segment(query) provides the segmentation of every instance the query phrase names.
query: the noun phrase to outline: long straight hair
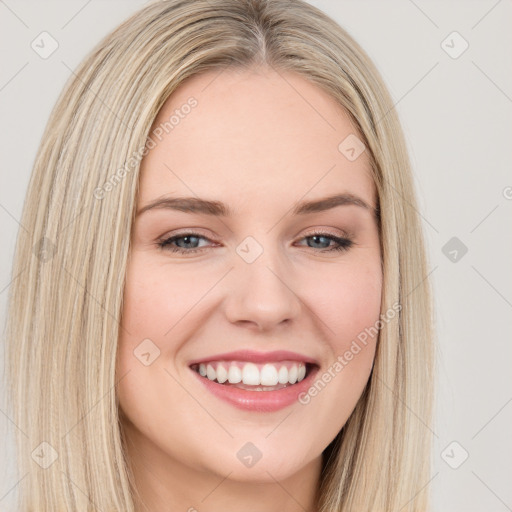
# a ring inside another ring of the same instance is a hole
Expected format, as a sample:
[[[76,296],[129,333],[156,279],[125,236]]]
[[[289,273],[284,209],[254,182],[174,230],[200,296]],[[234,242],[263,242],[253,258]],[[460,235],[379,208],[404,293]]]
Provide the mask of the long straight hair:
[[[347,112],[365,143],[378,196],[383,277],[382,313],[399,303],[401,312],[381,328],[373,368],[366,387],[350,418],[326,451],[317,499],[317,512],[423,512],[428,509],[428,490],[422,490],[430,477],[434,353],[430,289],[424,243],[406,145],[393,102],[374,64],[348,33],[324,13],[302,0],[165,0],[146,5],[101,41],[75,70],[52,111],[37,154],[23,210],[14,263],[6,335],[7,386],[15,429],[20,473],[20,510],[41,512],[98,510],[134,512],[134,483],[129,473],[115,388],[124,375],[116,375],[116,357],[126,268],[138,189],[139,166],[153,121],[165,101],[184,80],[205,71],[268,65],[278,72],[293,71],[329,93]]]

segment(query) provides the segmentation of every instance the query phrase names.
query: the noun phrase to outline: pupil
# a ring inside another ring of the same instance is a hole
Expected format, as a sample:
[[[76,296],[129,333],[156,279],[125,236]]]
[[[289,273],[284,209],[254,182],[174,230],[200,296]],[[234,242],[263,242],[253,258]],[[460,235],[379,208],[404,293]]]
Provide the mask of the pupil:
[[[318,243],[318,240],[324,238],[325,240],[325,237],[318,235],[314,235],[313,237],[314,243]]]
[[[194,239],[198,237],[192,236],[185,236],[183,237],[182,237],[185,242],[185,244],[189,245],[191,243],[191,239]]]

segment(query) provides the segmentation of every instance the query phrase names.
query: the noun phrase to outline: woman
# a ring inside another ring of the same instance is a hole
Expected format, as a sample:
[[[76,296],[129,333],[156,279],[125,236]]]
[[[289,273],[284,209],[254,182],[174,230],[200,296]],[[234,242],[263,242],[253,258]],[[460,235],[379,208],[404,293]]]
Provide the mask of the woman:
[[[430,297],[424,248],[405,143],[391,99],[375,67],[354,40],[329,17],[305,2],[282,0],[171,0],[147,5],[105,38],[82,63],[59,99],[46,129],[29,186],[17,248],[9,315],[7,347],[13,416],[17,426],[21,475],[28,474],[21,489],[20,510],[148,510],[427,511],[430,462],[430,421],[432,406],[432,346]]]

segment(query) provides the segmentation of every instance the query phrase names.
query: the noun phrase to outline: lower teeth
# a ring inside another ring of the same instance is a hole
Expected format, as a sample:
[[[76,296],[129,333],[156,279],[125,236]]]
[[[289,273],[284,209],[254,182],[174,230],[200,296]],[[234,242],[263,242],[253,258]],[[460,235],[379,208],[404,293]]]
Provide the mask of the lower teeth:
[[[226,382],[221,385],[226,385],[235,387],[241,389],[253,391],[272,391],[281,389],[289,386],[293,384],[278,384],[274,386],[260,386],[248,385],[241,383],[233,384],[226,381]]]

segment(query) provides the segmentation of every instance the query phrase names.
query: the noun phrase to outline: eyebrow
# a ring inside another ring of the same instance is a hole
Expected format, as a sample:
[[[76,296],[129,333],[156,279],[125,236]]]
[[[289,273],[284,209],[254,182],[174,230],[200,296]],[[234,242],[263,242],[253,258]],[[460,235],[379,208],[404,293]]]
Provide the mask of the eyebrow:
[[[136,217],[147,211],[154,209],[170,209],[190,213],[196,213],[224,217],[230,217],[234,216],[234,212],[225,204],[219,201],[211,200],[207,200],[195,197],[164,197],[155,200],[142,207],[136,214]],[[379,207],[375,208],[371,206],[358,196],[348,193],[342,193],[315,200],[300,202],[294,205],[292,215],[302,215],[321,212],[340,206],[349,205],[357,206],[372,212],[377,218],[379,213]]]

